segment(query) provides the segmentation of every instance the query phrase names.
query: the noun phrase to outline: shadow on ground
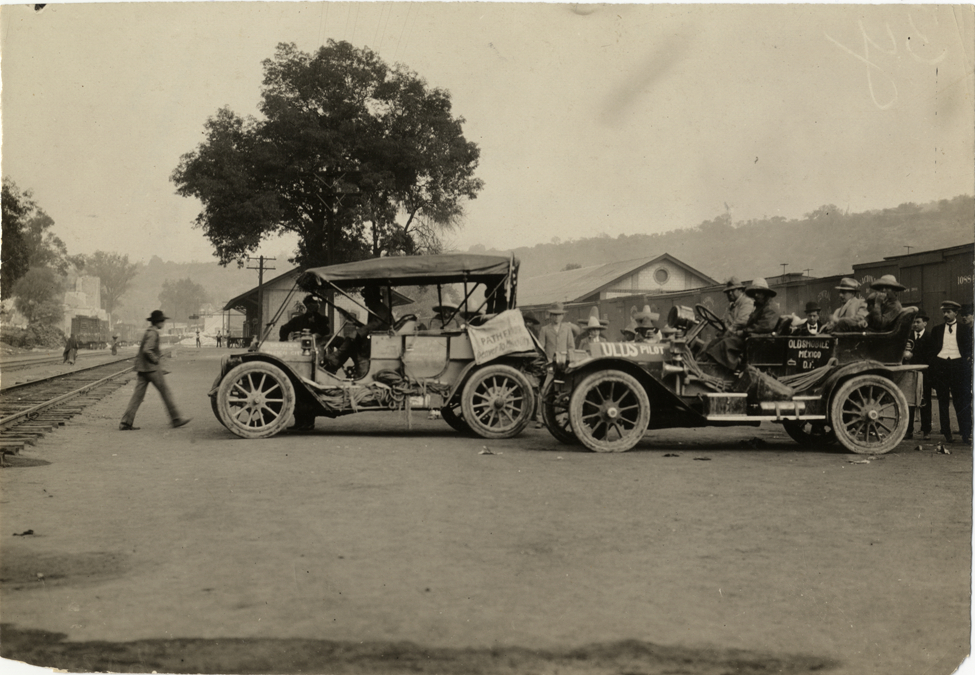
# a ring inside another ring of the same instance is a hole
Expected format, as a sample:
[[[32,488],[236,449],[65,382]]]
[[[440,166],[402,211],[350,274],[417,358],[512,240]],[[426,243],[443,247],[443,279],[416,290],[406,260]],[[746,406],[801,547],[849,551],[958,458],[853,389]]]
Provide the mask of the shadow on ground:
[[[374,642],[368,643],[294,639],[166,639],[125,642],[66,642],[64,634],[17,628],[10,624],[0,624],[0,641],[4,658],[71,672],[202,673],[345,673],[357,675],[369,673],[435,673],[449,675],[507,675],[519,673],[574,675],[718,675],[796,674],[828,671],[838,665],[826,659],[797,655],[774,655],[736,650],[696,649],[658,646],[648,642],[630,641],[588,645],[566,650],[536,650],[518,647],[476,648],[427,648],[408,642]]]

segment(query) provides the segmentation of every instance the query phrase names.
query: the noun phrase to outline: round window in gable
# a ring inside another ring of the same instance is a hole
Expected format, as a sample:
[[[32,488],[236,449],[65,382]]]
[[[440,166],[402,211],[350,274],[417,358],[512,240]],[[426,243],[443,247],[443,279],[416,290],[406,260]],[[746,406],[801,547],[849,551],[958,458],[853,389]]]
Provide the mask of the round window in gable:
[[[659,285],[665,285],[669,278],[669,274],[667,270],[663,268],[660,268],[655,271],[653,275],[654,279]]]

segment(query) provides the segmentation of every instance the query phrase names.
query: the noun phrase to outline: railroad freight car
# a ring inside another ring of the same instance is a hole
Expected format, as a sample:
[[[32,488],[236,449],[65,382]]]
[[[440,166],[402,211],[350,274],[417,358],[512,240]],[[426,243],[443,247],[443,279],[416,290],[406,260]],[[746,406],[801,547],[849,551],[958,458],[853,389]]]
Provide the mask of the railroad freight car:
[[[108,321],[96,318],[77,315],[71,319],[71,330],[80,348],[89,349],[104,349],[109,346],[111,339]]]

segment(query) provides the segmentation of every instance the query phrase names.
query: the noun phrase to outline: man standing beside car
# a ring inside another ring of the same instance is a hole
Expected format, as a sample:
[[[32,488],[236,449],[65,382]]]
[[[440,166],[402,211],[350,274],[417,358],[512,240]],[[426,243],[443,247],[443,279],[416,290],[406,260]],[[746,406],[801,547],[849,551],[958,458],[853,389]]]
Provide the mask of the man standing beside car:
[[[972,372],[973,338],[972,332],[957,321],[957,316],[962,305],[953,301],[945,301],[940,305],[945,322],[932,330],[930,352],[933,356],[930,368],[933,386],[938,396],[940,430],[948,443],[953,441],[949,415],[949,398],[953,403],[962,440],[967,443],[971,441],[972,425]]]
[[[910,338],[911,352],[910,363],[914,365],[928,365],[928,369],[920,374],[920,400],[917,406],[910,406],[909,413],[909,424],[906,438],[913,438],[915,411],[920,410],[920,429],[924,439],[928,440],[932,429],[932,379],[930,367],[932,361],[931,346],[931,332],[927,330],[929,317],[923,310],[919,310],[914,319]]]

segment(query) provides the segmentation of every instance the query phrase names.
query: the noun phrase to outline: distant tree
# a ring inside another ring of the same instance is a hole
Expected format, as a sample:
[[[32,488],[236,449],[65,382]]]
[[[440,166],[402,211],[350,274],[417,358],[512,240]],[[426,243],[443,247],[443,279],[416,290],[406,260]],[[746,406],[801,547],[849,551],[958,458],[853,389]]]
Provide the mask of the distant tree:
[[[303,267],[388,254],[413,253],[437,248],[438,234],[459,225],[464,200],[475,198],[483,183],[474,176],[480,150],[462,135],[463,118],[452,117],[449,92],[430,87],[415,73],[400,65],[389,67],[370,50],[331,40],[313,54],[300,52],[294,44],[279,44],[273,59],[265,59],[260,120],[244,119],[224,107],[205,123],[206,141],[181,159],[171,178],[181,196],[199,198],[204,208],[195,221],[214,245],[220,263],[243,262],[267,237],[291,231],[300,238],[294,261]]]
[[[582,265],[578,263],[571,262],[566,264],[561,271],[566,271],[578,269],[582,269]]]
[[[2,245],[0,249],[0,294],[5,299],[12,295],[15,282],[33,267],[51,267],[63,275],[67,270],[67,251],[63,242],[49,230],[55,222],[37,205],[30,190],[22,192],[10,178],[4,177],[2,181],[2,196],[0,202],[2,209]]]
[[[98,251],[93,254],[76,256],[71,260],[88,275],[99,277],[101,286],[101,301],[103,309],[112,315],[117,307],[121,305],[120,299],[130,287],[133,281],[139,272],[139,264],[129,262],[128,255]]]
[[[820,206],[820,207],[809,213],[805,214],[804,218],[808,220],[823,220],[829,218],[838,216],[843,214],[842,210],[834,204]]]
[[[54,325],[63,318],[63,295],[64,291],[62,277],[54,270],[44,267],[32,267],[26,274],[16,281],[13,288],[14,302],[15,307],[25,318],[29,324]]]
[[[163,288],[158,297],[163,311],[175,321],[187,321],[190,315],[198,312],[201,306],[210,301],[205,287],[187,278],[174,281],[169,280],[163,281]]]

